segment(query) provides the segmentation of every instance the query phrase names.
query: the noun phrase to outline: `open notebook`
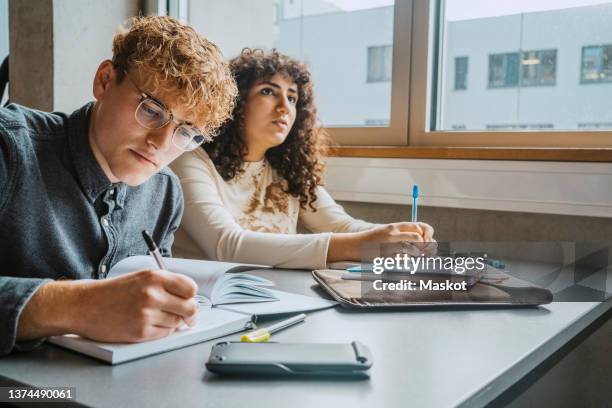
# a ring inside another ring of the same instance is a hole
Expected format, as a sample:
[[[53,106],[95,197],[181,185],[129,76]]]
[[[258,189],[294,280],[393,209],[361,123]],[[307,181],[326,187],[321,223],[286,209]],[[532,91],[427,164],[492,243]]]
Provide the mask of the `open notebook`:
[[[328,300],[269,289],[274,284],[266,279],[238,272],[261,269],[267,267],[232,263],[172,258],[163,258],[168,270],[187,275],[195,280],[199,288],[197,297],[201,304],[196,325],[191,328],[182,329],[165,338],[141,343],[118,344],[93,341],[74,335],[53,336],[47,340],[51,343],[80,352],[105,361],[112,364],[116,364],[202,342],[252,328],[256,316],[311,311],[333,307],[337,303]],[[113,267],[109,273],[108,279],[127,273],[148,268],[158,269],[151,256],[137,256],[124,259]]]

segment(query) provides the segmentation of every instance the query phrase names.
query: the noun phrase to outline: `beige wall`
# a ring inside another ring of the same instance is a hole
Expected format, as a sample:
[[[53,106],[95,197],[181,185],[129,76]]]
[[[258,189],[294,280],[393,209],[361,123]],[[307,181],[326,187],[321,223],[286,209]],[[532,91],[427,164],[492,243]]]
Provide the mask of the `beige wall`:
[[[93,76],[100,62],[112,55],[112,35],[122,22],[138,13],[139,0],[10,0],[9,5],[10,72],[9,82],[11,101],[46,111],[54,110],[70,112],[87,102],[93,100],[92,87]]]
[[[585,241],[612,240],[612,218],[581,217],[561,215],[492,211],[431,207],[419,207],[419,220],[427,222],[435,228],[436,232],[435,236],[438,241],[459,241],[463,240],[486,241]],[[374,222],[385,223],[403,220],[410,220],[411,206],[349,202],[341,202],[349,214],[355,217]]]
[[[9,4],[9,48],[10,52],[9,67],[9,91],[11,101],[42,110],[52,110],[53,106],[53,24],[52,15],[53,4],[52,0],[11,0]]]

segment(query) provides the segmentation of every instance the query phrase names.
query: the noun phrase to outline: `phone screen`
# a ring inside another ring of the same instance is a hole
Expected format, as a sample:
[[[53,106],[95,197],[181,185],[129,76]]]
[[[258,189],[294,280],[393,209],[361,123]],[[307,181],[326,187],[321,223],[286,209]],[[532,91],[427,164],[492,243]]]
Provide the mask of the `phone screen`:
[[[224,355],[227,362],[239,362],[249,364],[264,362],[276,362],[289,364],[330,365],[357,364],[357,362],[354,348],[349,344],[315,344],[283,343],[231,343],[224,346],[220,354]]]

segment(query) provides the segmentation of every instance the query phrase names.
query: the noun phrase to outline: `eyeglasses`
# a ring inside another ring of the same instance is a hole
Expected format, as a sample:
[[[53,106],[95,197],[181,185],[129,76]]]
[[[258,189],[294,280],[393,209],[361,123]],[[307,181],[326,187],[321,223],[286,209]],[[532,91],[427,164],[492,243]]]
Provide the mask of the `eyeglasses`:
[[[203,143],[212,141],[211,137],[202,133],[197,127],[175,120],[172,113],[161,103],[138,88],[138,86],[126,75],[128,79],[141,94],[141,100],[135,112],[135,118],[138,123],[145,128],[150,129],[158,129],[163,127],[172,121],[178,125],[174,131],[172,137],[172,143],[178,148],[185,151],[191,151],[195,149]]]

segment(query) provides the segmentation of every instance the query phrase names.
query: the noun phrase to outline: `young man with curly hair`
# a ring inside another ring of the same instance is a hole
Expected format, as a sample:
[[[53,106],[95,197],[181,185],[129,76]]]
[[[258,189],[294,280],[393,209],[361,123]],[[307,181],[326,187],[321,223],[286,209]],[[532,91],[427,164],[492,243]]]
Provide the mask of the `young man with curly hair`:
[[[361,260],[360,248],[366,243],[419,242],[423,249],[428,250],[428,242],[433,242],[433,230],[428,224],[403,222],[379,225],[352,218],[336,203],[322,186],[323,160],[326,145],[322,131],[318,128],[311,76],[305,65],[274,50],[269,51],[246,49],[230,63],[240,93],[231,120],[224,124],[215,140],[181,157],[171,166],[181,180],[185,196],[185,214],[181,228],[177,231],[174,249],[175,255],[271,265],[289,268],[324,269],[328,262],[343,260]],[[315,234],[297,234],[298,222]]]
[[[178,179],[166,166],[184,152],[195,149],[229,117],[237,90],[228,66],[218,48],[190,27],[168,17],[136,17],[115,35],[113,42],[113,59],[101,63],[93,79],[94,100],[71,114],[47,113],[12,104],[0,110],[0,289],[0,356],[16,348],[29,348],[37,345],[46,336],[73,333],[96,340],[114,342],[138,342],[162,337],[171,333],[184,322],[193,324],[197,310],[193,297],[197,288],[195,282],[185,276],[162,270],[137,271],[115,279],[104,279],[112,266],[127,256],[148,253],[140,231],[149,230],[165,256],[169,256],[174,232],[179,224],[183,210],[183,199]]]

